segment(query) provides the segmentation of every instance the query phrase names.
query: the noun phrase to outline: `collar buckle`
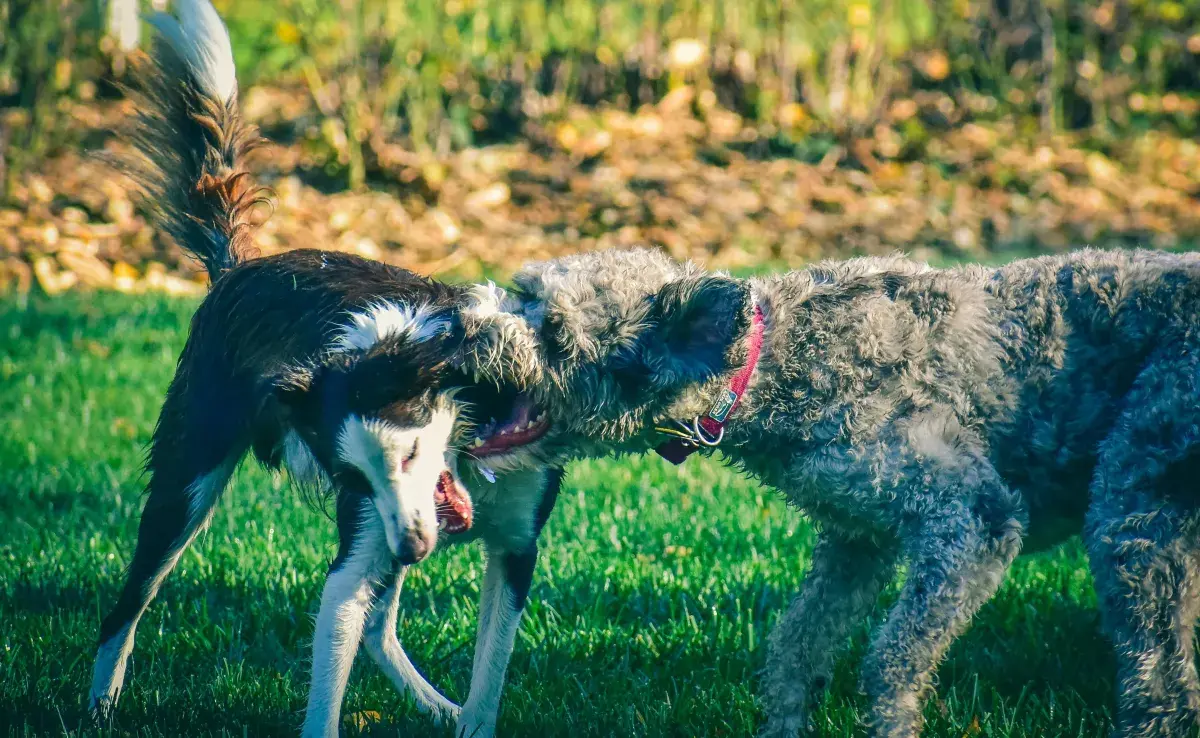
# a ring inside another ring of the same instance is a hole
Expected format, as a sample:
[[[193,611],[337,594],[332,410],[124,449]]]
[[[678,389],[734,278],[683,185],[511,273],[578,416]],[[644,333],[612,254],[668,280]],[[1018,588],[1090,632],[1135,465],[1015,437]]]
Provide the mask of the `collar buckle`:
[[[718,426],[714,434],[703,427],[701,416],[697,415],[692,420],[690,424],[684,421],[674,420],[675,427],[657,427],[656,431],[675,437],[685,445],[694,448],[707,447],[712,448],[717,446],[722,442],[725,431],[724,426]]]

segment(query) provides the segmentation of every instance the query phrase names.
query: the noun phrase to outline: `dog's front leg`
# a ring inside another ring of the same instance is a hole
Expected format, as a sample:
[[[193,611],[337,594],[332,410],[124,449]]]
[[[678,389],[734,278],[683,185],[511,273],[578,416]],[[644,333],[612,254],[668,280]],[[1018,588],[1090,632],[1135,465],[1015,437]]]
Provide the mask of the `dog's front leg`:
[[[813,564],[798,594],[769,637],[764,687],[768,717],[761,738],[790,738],[811,729],[811,711],[830,681],[836,656],[852,628],[862,621],[895,571],[895,557],[891,552],[865,541],[847,539],[829,531],[822,536],[813,553]]]
[[[521,511],[516,518],[493,528],[491,537],[487,539],[487,563],[480,602],[479,624],[470,691],[455,733],[460,738],[491,738],[495,731],[504,680],[526,601],[531,587],[538,554],[537,540],[557,501],[563,478],[563,469],[552,469],[535,475],[519,487],[521,494],[511,493],[514,500],[524,498],[530,505],[515,505],[512,509]]]
[[[392,560],[381,521],[371,502],[365,497],[343,495],[338,499],[337,516],[339,535],[339,552],[331,566],[323,592],[313,640],[312,680],[302,735],[306,738],[338,736],[341,706],[352,665],[361,640],[368,611],[376,597],[378,582],[386,576]]]
[[[525,552],[515,553],[492,547],[488,548],[486,572],[481,596],[479,630],[469,695],[457,727],[457,738],[490,738],[494,735],[503,684],[531,583],[537,557],[537,544],[533,541]]]
[[[410,692],[420,707],[431,714],[437,721],[456,720],[461,708],[448,700],[419,673],[405,652],[397,636],[396,629],[400,592],[408,567],[400,567],[390,577],[387,588],[377,601],[367,621],[364,638],[368,653],[399,690]]]
[[[929,692],[936,666],[982,604],[994,594],[1020,548],[1022,531],[1021,516],[977,499],[970,506],[954,504],[951,511],[931,513],[905,542],[909,555],[909,571],[897,603],[873,639],[860,673],[861,685],[870,700],[870,734],[879,738],[916,738],[923,724],[922,709]],[[980,516],[978,508],[989,508]]]

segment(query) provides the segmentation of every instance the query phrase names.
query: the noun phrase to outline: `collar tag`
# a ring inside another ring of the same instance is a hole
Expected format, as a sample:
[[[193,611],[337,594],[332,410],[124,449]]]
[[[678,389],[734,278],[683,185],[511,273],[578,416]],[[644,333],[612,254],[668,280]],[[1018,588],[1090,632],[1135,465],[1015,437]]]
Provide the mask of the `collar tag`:
[[[726,388],[722,394],[717,398],[707,415],[719,423],[723,423],[726,419],[732,409],[738,398],[738,394],[732,389]]]

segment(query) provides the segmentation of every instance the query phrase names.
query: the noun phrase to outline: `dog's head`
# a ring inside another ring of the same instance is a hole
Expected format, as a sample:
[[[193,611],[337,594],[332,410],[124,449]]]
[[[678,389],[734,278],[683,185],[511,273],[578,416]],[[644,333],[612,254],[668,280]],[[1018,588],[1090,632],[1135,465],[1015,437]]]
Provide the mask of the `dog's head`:
[[[447,360],[452,352],[447,337],[423,335],[407,330],[356,345],[343,339],[337,350],[328,353],[313,365],[286,370],[278,379],[276,396],[286,410],[289,423],[310,451],[338,494],[355,494],[371,498],[383,522],[389,548],[405,564],[417,563],[433,551],[440,527],[454,533],[471,526],[471,499],[458,481],[450,448],[457,412],[451,393],[445,390],[453,374]]]
[[[481,461],[499,468],[535,461],[560,461],[571,456],[645,450],[661,440],[652,428],[702,383],[729,369],[738,360],[752,308],[746,283],[724,275],[709,273],[651,250],[593,252],[530,265],[517,274],[510,292],[491,286],[476,288],[475,305],[463,314],[465,363],[478,377],[521,391],[530,416],[538,419],[539,440],[511,444],[487,430],[473,442]]]

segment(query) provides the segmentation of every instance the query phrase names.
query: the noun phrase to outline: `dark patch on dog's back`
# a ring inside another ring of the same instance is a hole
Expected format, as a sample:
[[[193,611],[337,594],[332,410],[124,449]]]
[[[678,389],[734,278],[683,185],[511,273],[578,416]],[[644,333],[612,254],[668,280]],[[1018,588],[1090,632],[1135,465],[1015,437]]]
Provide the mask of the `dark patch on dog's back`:
[[[893,273],[884,273],[880,279],[883,291],[889,299],[895,301],[903,288],[909,284],[909,278],[904,275]]]

